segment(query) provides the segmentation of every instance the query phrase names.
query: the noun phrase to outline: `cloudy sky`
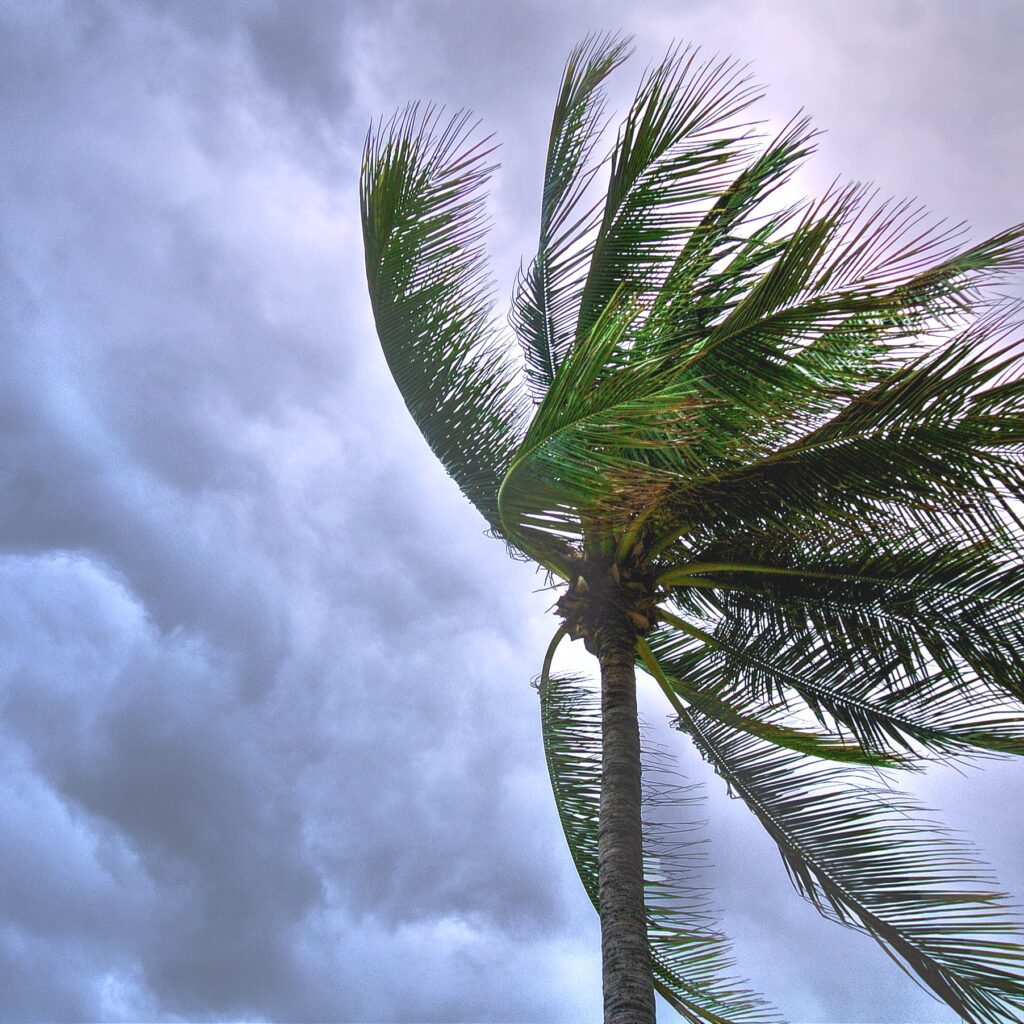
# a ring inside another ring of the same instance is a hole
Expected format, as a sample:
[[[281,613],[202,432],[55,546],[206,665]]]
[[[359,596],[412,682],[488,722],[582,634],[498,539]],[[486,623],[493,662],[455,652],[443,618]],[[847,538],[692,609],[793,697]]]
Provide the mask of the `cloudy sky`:
[[[914,194],[978,236],[1022,219],[1024,8],[1015,0],[969,6],[953,0],[759,3],[754,0],[435,2],[76,2],[0,0],[0,480],[0,1018],[5,1020],[584,1021],[598,1016],[597,924],[568,859],[543,770],[533,678],[554,623],[542,579],[483,536],[484,524],[439,469],[409,420],[375,343],[364,286],[355,188],[361,142],[370,118],[417,97],[473,108],[504,144],[492,198],[494,271],[506,296],[514,268],[533,243],[550,107],[566,53],[587,31],[620,28],[635,33],[637,53],[610,90],[621,109],[646,65],[679,38],[750,60],[769,91],[762,113],[778,121],[804,106],[828,132],[800,186],[818,192],[837,176],[874,180],[892,195]],[[792,893],[774,850],[746,813],[681,747],[681,770],[707,785],[713,883],[744,972],[796,1022],[950,1022],[954,1018],[906,979],[869,940],[824,923]],[[1006,888],[1024,898],[1020,765],[996,765],[927,780],[923,797],[976,837]]]

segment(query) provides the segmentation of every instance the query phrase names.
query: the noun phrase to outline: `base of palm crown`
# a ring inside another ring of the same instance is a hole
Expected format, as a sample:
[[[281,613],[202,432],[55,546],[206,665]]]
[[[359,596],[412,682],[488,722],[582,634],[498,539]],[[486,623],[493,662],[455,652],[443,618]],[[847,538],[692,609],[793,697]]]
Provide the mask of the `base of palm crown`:
[[[573,639],[582,638],[588,651],[596,655],[595,630],[599,624],[613,618],[624,620],[638,637],[648,634],[659,624],[659,602],[667,596],[666,589],[658,585],[651,568],[636,560],[637,551],[632,558],[621,563],[608,558],[578,562],[578,574],[567,586],[555,605],[557,614],[563,619],[568,636]]]

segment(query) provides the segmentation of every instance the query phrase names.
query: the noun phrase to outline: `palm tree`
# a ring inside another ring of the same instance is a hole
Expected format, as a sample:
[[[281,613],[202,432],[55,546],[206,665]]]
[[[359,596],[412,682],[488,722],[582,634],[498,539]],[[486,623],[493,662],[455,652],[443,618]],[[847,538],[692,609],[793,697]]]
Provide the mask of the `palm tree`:
[[[609,36],[585,40],[566,62],[548,144],[537,254],[517,278],[509,316],[522,356],[494,316],[484,256],[484,187],[493,169],[493,148],[466,116],[412,106],[369,132],[360,185],[369,293],[383,351],[407,405],[434,453],[512,555],[533,560],[562,586],[558,627],[539,678],[544,743],[556,804],[580,878],[600,913],[606,1022],[653,1022],[655,989],[691,1022],[775,1021],[775,1010],[733,978],[727,943],[709,915],[687,858],[691,847],[657,813],[673,797],[686,814],[692,799],[657,756],[642,767],[634,669],[641,666],[664,692],[676,724],[775,840],[795,888],[829,919],[864,931],[967,1021],[1016,1021],[1024,1006],[1024,974],[1014,921],[965,847],[928,822],[890,786],[893,774],[938,759],[1024,753],[1024,592],[1020,572],[1024,403],[1018,306],[998,293],[999,282],[1024,264],[1024,226],[966,248],[912,202],[881,201],[864,185],[834,185],[822,199],[774,206],[817,134],[802,115],[768,138],[748,118],[759,93],[738,65],[677,47],[645,77],[604,161],[593,158],[606,126],[601,83],[629,56],[628,41]],[[600,664],[600,698],[581,680],[552,672],[554,650],[565,637],[580,638]]]

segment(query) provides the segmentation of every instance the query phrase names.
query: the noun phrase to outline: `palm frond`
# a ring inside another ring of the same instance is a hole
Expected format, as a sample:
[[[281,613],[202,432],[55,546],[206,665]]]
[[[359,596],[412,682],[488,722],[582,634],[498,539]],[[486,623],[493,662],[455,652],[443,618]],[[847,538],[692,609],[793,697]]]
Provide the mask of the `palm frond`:
[[[997,282],[1022,264],[1024,226],[1018,226],[977,245],[958,250],[953,243],[962,229],[945,229],[941,222],[927,227],[925,211],[908,201],[874,203],[874,195],[866,186],[853,184],[832,189],[818,202],[808,206],[796,229],[782,240],[774,262],[711,327],[706,340],[690,356],[706,377],[713,354],[721,372],[734,362],[727,357],[738,354],[755,342],[766,341],[785,359],[800,355],[803,341],[834,331],[854,317],[861,332],[871,317],[882,339],[906,339],[930,332],[949,318],[972,307],[979,297],[979,286]],[[787,344],[779,349],[780,334]]]
[[[874,767],[911,767],[914,763],[899,756],[882,755],[864,747],[838,730],[818,732],[781,721],[785,717],[764,702],[738,701],[735,694],[723,694],[724,687],[697,686],[685,678],[669,674],[644,639],[637,642],[641,666],[655,677],[677,711],[681,708],[680,701],[723,723],[777,745],[811,756],[843,763]]]
[[[1019,944],[1019,922],[1008,913],[1001,897],[988,891],[991,881],[965,843],[948,838],[942,829],[924,820],[909,800],[885,788],[854,783],[856,770],[824,766],[791,751],[775,747],[691,709],[681,723],[711,765],[747,804],[777,845],[795,888],[828,918],[869,933],[899,965],[913,972],[938,996],[971,1024],[1008,1024],[1019,1019],[1024,1007],[1024,947]]]
[[[635,473],[630,479],[631,488],[608,492],[609,475],[623,465],[632,465],[631,454],[639,449],[662,453],[672,463],[682,454],[677,445],[668,450],[660,443],[659,418],[672,428],[686,417],[686,404],[696,396],[688,395],[672,380],[652,378],[647,372],[626,370],[599,380],[612,352],[619,346],[638,316],[638,306],[621,296],[594,325],[587,339],[569,351],[550,390],[538,408],[502,484],[499,503],[507,535],[520,538],[524,549],[532,552],[545,544],[545,535],[581,540],[584,518],[612,514],[622,519],[645,500],[646,493]],[[654,461],[648,467],[647,480],[654,488],[665,487],[666,474]]]
[[[587,239],[597,227],[598,207],[584,203],[588,188],[600,166],[591,162],[592,151],[603,129],[604,99],[600,87],[604,79],[630,55],[629,40],[609,35],[590,37],[572,51],[564,69],[561,89],[556,103],[546,159],[538,252],[526,271],[518,275],[510,316],[526,357],[528,388],[536,401],[544,397],[573,342],[583,285],[590,254]]]
[[[727,702],[749,717],[772,718],[780,712],[797,715],[810,712],[826,730],[851,739],[871,755],[921,758],[922,751],[941,756],[954,753],[962,756],[975,750],[999,754],[1024,754],[1024,705],[1003,699],[983,683],[967,684],[944,673],[939,665],[930,666],[931,677],[912,689],[890,686],[887,674],[860,657],[855,643],[843,649],[806,628],[793,635],[775,633],[738,615],[725,617],[703,627],[677,619],[650,637],[651,648],[667,675],[680,680],[712,705],[706,709],[695,700],[689,703],[710,714],[717,700]],[[719,713],[719,719],[735,728],[738,723]]]
[[[783,445],[797,443],[829,417],[842,412],[861,397],[870,402],[869,387],[896,372],[912,350],[951,326],[956,315],[982,301],[978,290],[1021,262],[1024,234],[1020,228],[958,253],[948,248],[949,233],[938,230],[917,235],[920,212],[904,204],[872,210],[866,206],[865,189],[850,187],[826,198],[809,210],[796,230],[778,246],[778,257],[744,294],[688,312],[679,324],[659,325],[659,332],[672,341],[658,346],[687,364],[687,371],[708,401],[701,416],[709,472],[770,457]]]
[[[612,155],[606,198],[581,299],[577,338],[585,338],[614,296],[623,291],[633,297],[652,290],[670,270],[683,240],[700,225],[707,210],[733,182],[736,170],[749,151],[749,127],[737,118],[759,95],[742,68],[733,61],[701,58],[698,49],[675,49],[645,77],[620,129]]]
[[[764,1001],[728,974],[733,969],[727,941],[715,926],[707,904],[706,891],[697,884],[701,862],[699,841],[691,836],[697,825],[669,825],[658,805],[669,799],[674,809],[691,809],[695,802],[691,786],[681,785],[662,756],[648,750],[645,755],[644,830],[645,894],[649,944],[656,989],[678,1012],[695,1024],[732,1024],[775,1021],[777,1016]],[[598,817],[601,782],[601,703],[595,692],[577,677],[545,674],[540,685],[544,747],[555,800],[572,857],[591,901],[598,907]]]
[[[953,338],[887,374],[809,432],[758,459],[721,465],[731,448],[727,437],[722,441],[720,467],[689,483],[682,482],[666,495],[657,514],[658,529],[668,536],[693,523],[690,545],[713,544],[717,538],[749,537],[751,543],[834,547],[849,539],[904,537],[909,532],[944,543],[956,538],[1019,547],[1022,531],[1019,519],[1007,513],[1007,502],[1024,489],[1024,444],[1020,433],[1024,415],[1024,386],[1021,382],[1020,303],[999,303]],[[676,549],[666,553],[669,565],[685,553]]]
[[[796,643],[812,632],[836,652],[833,659],[873,675],[876,686],[902,693],[929,690],[939,676],[966,693],[983,689],[1019,702],[1024,699],[1024,672],[1018,655],[1024,646],[1024,599],[1015,593],[1016,557],[994,555],[987,547],[920,550],[911,540],[902,551],[856,552],[853,557],[804,557],[803,563],[784,566],[700,563],[679,571],[677,591],[687,582],[719,587],[723,614],[759,630],[762,642],[772,643],[784,636]]]
[[[507,344],[490,319],[491,291],[484,260],[483,236],[486,226],[483,189],[493,168],[488,140],[476,138],[468,114],[460,113],[445,121],[437,110],[412,106],[368,133],[360,182],[361,212],[370,300],[383,350],[404,400],[428,444],[463,491],[496,531],[500,531],[496,492],[522,432],[524,414],[518,371]]]

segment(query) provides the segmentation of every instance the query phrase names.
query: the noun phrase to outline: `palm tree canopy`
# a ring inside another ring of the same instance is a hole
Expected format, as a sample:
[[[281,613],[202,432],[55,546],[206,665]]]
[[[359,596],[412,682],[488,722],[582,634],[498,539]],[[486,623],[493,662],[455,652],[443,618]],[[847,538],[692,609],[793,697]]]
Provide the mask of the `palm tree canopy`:
[[[495,151],[467,117],[414,106],[370,131],[363,164],[361,198],[370,299],[387,362],[427,442],[497,537],[565,583],[560,633],[587,637],[589,614],[601,603],[620,606],[637,626],[637,658],[665,691],[679,726],[772,835],[797,890],[827,916],[868,933],[968,1021],[1011,1021],[1024,1012],[1024,964],[1013,921],[970,855],[888,789],[888,770],[919,766],[929,758],[1024,753],[1024,587],[1021,580],[1024,407],[1020,305],[1000,295],[999,284],[1024,266],[1024,225],[970,246],[912,202],[884,200],[864,185],[835,185],[818,201],[779,203],[792,174],[814,149],[815,131],[803,116],[767,137],[750,117],[760,93],[741,66],[680,47],[646,75],[604,158],[606,127],[602,83],[630,54],[626,40],[593,36],[573,52],[564,70],[548,146],[537,253],[517,276],[508,327],[496,320],[484,253],[484,193]],[[712,1022],[774,1019],[765,1003],[731,979],[727,948],[684,870],[667,881],[652,870],[648,882],[649,933],[658,989],[690,1020]],[[596,895],[594,712],[580,683],[551,674],[551,648],[540,683],[547,760],[566,835],[588,893]]]

